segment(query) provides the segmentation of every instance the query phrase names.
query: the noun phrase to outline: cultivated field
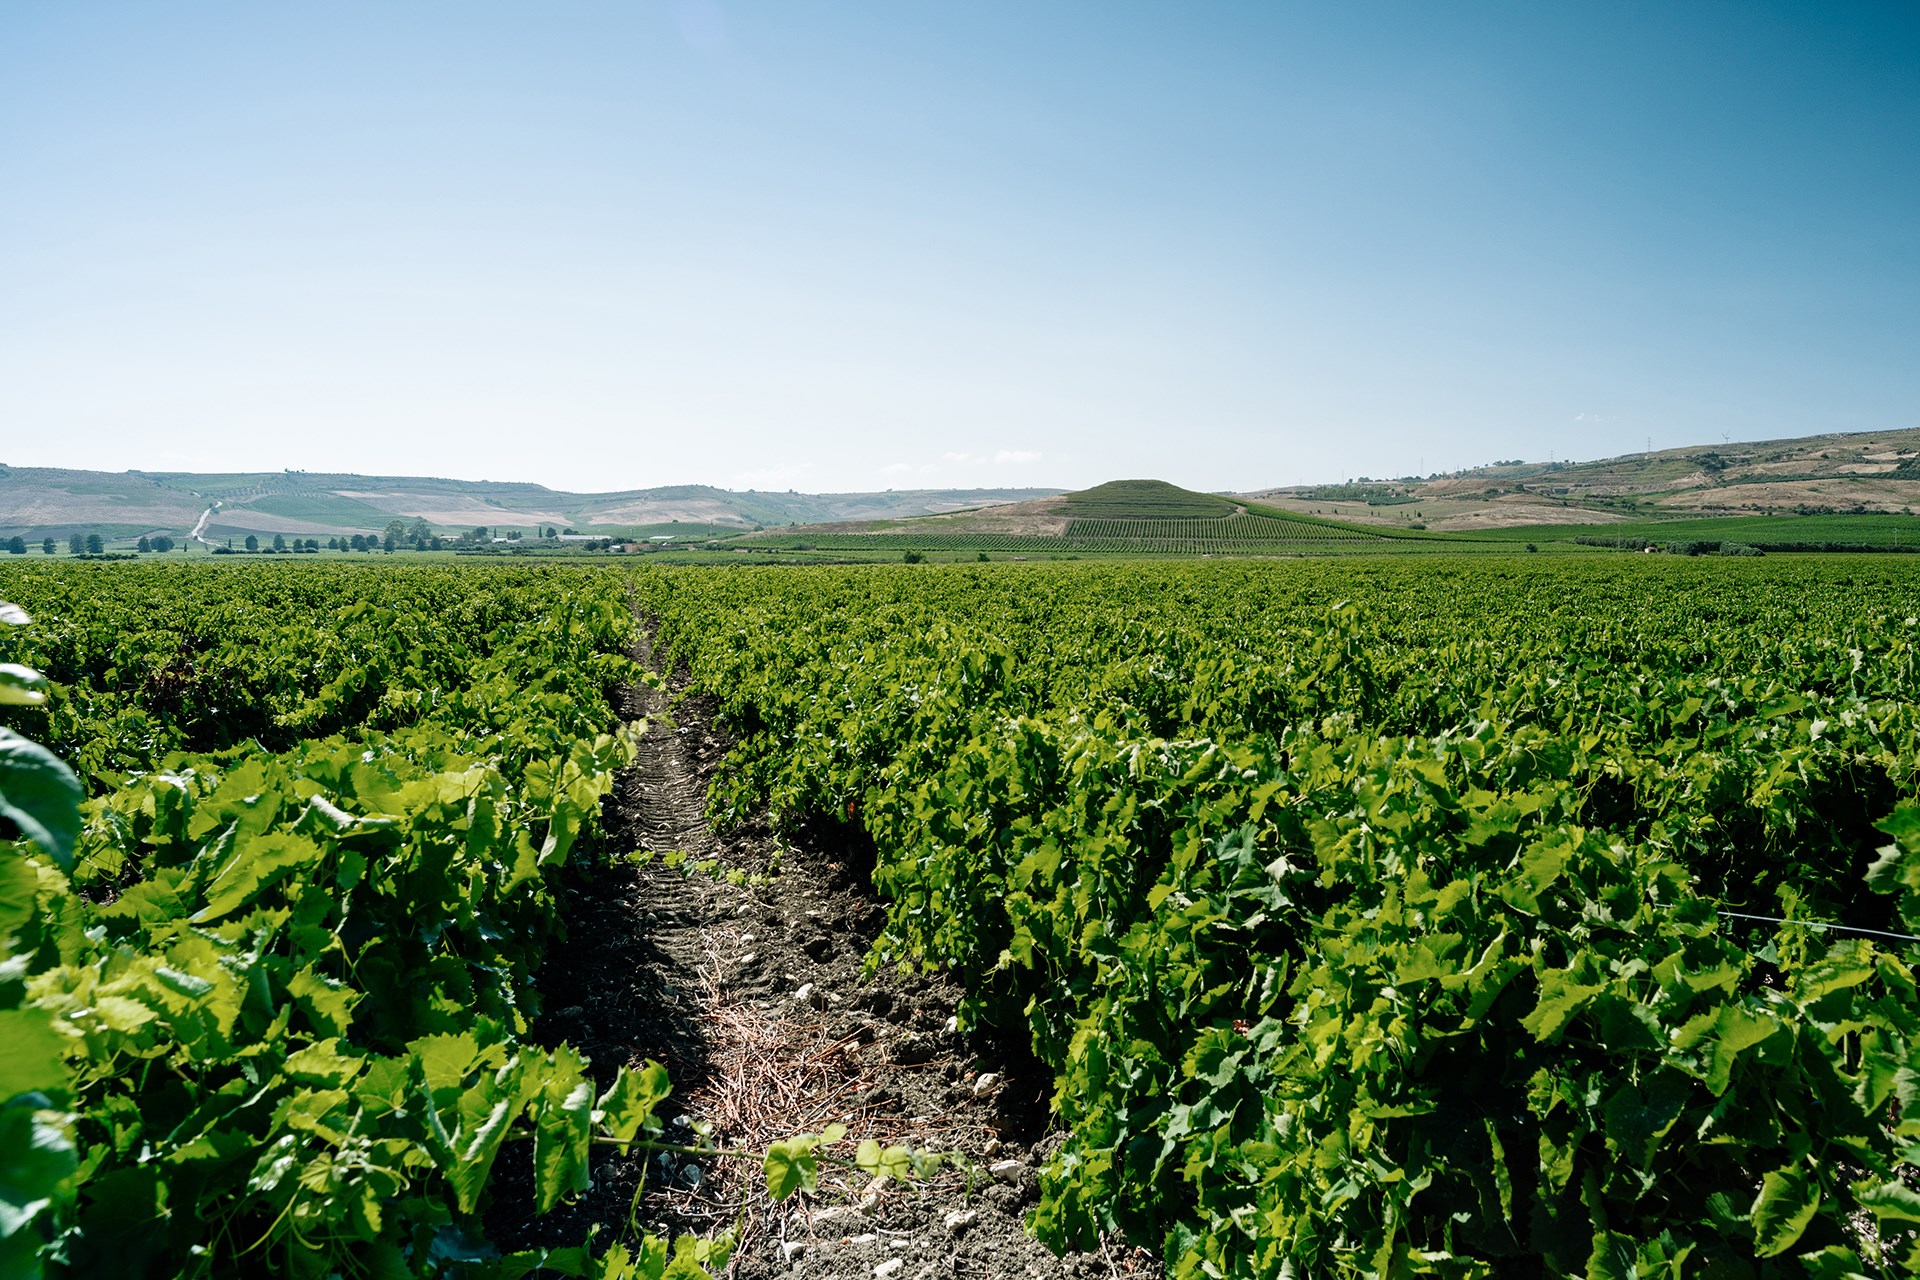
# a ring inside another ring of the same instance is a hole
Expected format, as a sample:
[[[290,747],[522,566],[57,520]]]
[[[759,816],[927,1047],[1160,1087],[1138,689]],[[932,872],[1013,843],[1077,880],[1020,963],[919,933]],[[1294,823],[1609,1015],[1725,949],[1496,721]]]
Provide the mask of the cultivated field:
[[[15,1153],[0,1263],[121,1275],[824,1276],[1883,1276],[1920,1269],[1911,1059],[1920,1013],[1920,565],[1907,557],[1446,556],[1416,558],[757,568],[304,562],[0,565],[0,598],[25,606],[2,626],[0,779],[0,1134]],[[1220,509],[1068,519],[1153,521],[1156,537],[1206,540],[1263,515],[1234,501]],[[74,765],[87,797],[78,817],[31,738]]]

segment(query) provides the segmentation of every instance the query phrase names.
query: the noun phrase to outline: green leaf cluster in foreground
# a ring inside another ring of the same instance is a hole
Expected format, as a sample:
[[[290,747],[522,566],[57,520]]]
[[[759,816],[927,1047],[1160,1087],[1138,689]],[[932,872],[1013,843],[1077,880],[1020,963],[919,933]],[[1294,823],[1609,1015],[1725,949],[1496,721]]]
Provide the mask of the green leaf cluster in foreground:
[[[1068,1138],[1045,1172],[1032,1227],[1052,1244],[1091,1246],[1105,1230],[1163,1249],[1175,1276],[1853,1277],[1920,1273],[1917,946],[1896,935],[1920,933],[1920,571],[1844,561],[1557,562],[1341,565],[1156,565],[642,574],[638,589],[740,742],[711,800],[721,821],[770,805],[791,820],[839,820],[871,837],[891,917],[875,958],[949,968],[969,987],[968,1017],[1023,1028],[1057,1080],[1053,1106]]]
[[[634,748],[607,695],[636,671],[625,656],[632,620],[615,579],[589,573],[305,565],[284,570],[39,568],[5,575],[0,594],[26,602],[36,622],[0,640],[42,679],[9,679],[8,719],[21,733],[0,729],[0,809],[18,840],[0,843],[0,1273],[148,1276],[525,1274],[538,1266],[603,1277],[697,1275],[718,1246],[630,1238],[604,1249],[500,1258],[478,1228],[502,1159],[529,1161],[539,1211],[587,1187],[592,1148],[645,1140],[668,1083],[657,1065],[621,1069],[601,1088],[572,1047],[538,1048],[522,1039],[539,1000],[530,979],[559,924],[549,876],[596,827],[600,801]],[[54,756],[25,732],[83,763],[91,799]]]

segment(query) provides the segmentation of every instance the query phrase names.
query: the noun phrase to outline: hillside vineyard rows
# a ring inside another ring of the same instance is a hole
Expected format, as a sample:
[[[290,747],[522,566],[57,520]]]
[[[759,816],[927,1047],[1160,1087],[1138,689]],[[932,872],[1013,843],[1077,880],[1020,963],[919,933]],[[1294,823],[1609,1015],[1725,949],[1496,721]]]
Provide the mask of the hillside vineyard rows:
[[[597,806],[634,750],[610,698],[627,681],[636,608],[737,744],[710,795],[713,821],[799,824],[869,848],[888,921],[870,961],[945,969],[969,991],[962,1018],[1025,1038],[1051,1080],[1057,1147],[1029,1226],[1052,1245],[1097,1249],[1104,1234],[1152,1248],[1176,1277],[1876,1277],[1920,1273],[1920,1129],[1913,1047],[1920,1036],[1920,571],[1901,558],[1427,557],[1416,560],[715,569],[293,564],[237,567],[7,566],[0,590],[34,621],[0,628],[0,660],[47,673],[46,705],[6,707],[5,722],[79,768],[89,791],[77,836],[43,828],[0,858],[0,1274],[119,1265],[119,1275],[525,1274],[532,1258],[491,1258],[479,1223],[504,1160],[527,1161],[543,1208],[586,1185],[592,1150],[646,1139],[668,1085],[659,1069],[621,1070],[601,1089],[577,1051],[527,1044],[539,956],[557,938],[556,868],[602,855]],[[724,1257],[610,1227],[597,1252],[549,1259],[583,1275],[695,1275]],[[20,833],[45,806],[14,805]]]

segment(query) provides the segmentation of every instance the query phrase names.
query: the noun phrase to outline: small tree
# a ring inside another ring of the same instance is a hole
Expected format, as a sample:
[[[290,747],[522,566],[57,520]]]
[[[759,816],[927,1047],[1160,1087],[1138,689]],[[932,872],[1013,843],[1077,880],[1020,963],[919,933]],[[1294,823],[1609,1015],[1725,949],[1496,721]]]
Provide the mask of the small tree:
[[[250,553],[257,552],[259,545],[259,541],[256,535],[248,534],[244,540],[244,546],[246,551]]]
[[[390,554],[394,552],[398,545],[398,539],[390,530],[386,535],[383,542],[383,548],[386,553]]]
[[[77,556],[86,553],[86,540],[84,535],[76,531],[70,537],[68,541],[70,553]]]
[[[142,536],[137,540],[136,547],[136,551],[144,553],[149,552],[152,548],[148,537]]]
[[[152,550],[159,553],[166,553],[174,549],[175,543],[169,536],[162,535],[151,539],[150,544]]]
[[[409,527],[407,533],[408,540],[417,543],[424,543],[432,537],[432,527],[423,517],[418,517]]]
[[[87,553],[93,555],[104,554],[104,544],[101,535],[96,533],[87,535],[85,543]]]
[[[57,550],[57,543],[53,537],[49,536],[43,538],[42,545],[43,554],[50,556],[56,554]]]
[[[28,549],[24,537],[16,535],[10,538],[7,543],[7,549],[10,554],[17,555],[25,555]]]
[[[490,538],[490,531],[488,527],[484,526],[479,526],[474,529],[471,536],[474,541],[479,542],[487,542]]]
[[[273,550],[276,552],[285,552],[287,549],[287,543],[284,535],[276,534],[273,541]]]
[[[408,533],[408,526],[403,520],[396,518],[388,523],[383,531],[383,540],[389,547],[406,538]]]

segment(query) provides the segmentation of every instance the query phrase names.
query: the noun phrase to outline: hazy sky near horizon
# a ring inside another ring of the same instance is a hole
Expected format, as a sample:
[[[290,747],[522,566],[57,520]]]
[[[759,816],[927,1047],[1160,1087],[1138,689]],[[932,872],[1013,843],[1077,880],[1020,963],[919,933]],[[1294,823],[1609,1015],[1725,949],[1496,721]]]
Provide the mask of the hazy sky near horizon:
[[[1920,426],[1920,7],[1910,3],[858,3],[768,2],[172,4],[0,4],[0,463],[124,470],[329,470],[527,480],[587,491],[676,483],[809,490],[1087,483],[1131,475],[1219,489],[1457,468],[1499,458],[1576,458],[1716,440]]]

